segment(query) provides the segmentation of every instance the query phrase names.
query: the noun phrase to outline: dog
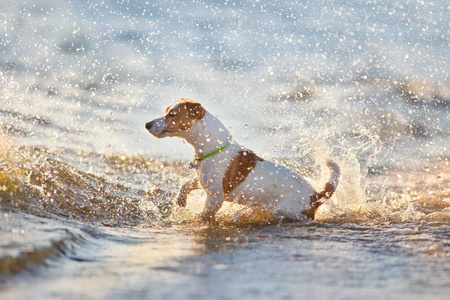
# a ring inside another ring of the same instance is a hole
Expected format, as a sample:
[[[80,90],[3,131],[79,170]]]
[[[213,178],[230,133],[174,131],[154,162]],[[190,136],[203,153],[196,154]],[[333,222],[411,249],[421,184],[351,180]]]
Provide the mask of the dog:
[[[207,197],[203,210],[200,215],[203,220],[213,221],[216,214],[220,209],[225,201],[235,202],[240,204],[257,203],[275,209],[276,215],[289,219],[314,219],[317,208],[322,204],[321,199],[329,199],[336,190],[340,179],[340,167],[334,162],[328,159],[327,166],[331,172],[329,180],[322,191],[318,192],[300,175],[288,168],[257,156],[254,152],[243,147],[233,140],[229,131],[215,116],[210,113],[199,103],[186,98],[181,99],[167,107],[164,115],[145,124],[146,129],[156,138],[178,137],[186,140],[195,149],[195,158],[191,167],[196,169],[196,177],[183,185],[178,193],[176,201],[178,205],[184,207],[189,193],[193,190],[201,188],[205,190]]]

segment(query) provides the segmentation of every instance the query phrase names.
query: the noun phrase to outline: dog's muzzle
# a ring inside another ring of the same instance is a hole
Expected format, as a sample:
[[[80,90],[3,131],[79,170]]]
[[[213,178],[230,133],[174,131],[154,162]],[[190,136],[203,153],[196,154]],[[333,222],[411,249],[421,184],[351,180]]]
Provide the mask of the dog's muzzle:
[[[145,124],[145,127],[148,131],[150,133],[156,137],[159,138],[165,137],[166,132],[165,131],[165,125],[162,121],[161,123],[161,119],[155,119]]]

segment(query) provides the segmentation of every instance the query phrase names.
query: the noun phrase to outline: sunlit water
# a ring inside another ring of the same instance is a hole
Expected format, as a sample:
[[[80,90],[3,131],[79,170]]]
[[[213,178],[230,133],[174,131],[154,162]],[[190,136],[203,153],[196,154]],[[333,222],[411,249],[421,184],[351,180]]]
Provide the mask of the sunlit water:
[[[7,299],[343,299],[447,299],[450,292],[450,179],[449,153],[450,123],[448,4],[444,1],[309,1],[305,2],[225,1],[129,1],[96,2],[70,1],[0,2],[0,299]],[[319,190],[328,176],[324,163],[329,156],[342,167],[342,179],[336,194],[319,209],[316,222],[286,222],[275,218],[267,208],[226,204],[218,214],[216,224],[202,224],[197,218],[205,200],[203,192],[192,192],[186,208],[176,207],[172,201],[180,185],[194,176],[187,166],[194,153],[190,146],[177,139],[155,140],[144,128],[145,122],[162,114],[165,106],[183,96],[199,101],[228,127],[236,140],[265,158],[279,162],[307,177]]]

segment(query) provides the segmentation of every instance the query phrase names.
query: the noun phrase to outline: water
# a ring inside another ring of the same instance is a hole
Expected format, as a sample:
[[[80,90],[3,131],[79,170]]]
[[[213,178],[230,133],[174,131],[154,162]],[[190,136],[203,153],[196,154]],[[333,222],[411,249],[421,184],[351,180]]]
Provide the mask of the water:
[[[311,299],[447,299],[450,291],[450,208],[449,125],[450,87],[448,81],[449,63],[448,6],[445,1],[402,1],[393,3],[389,1],[307,1],[303,2],[175,1],[115,1],[100,3],[85,1],[44,1],[0,3],[0,268],[0,298],[5,299],[124,299]],[[162,114],[165,106],[184,96],[200,102],[229,128],[235,139],[261,156],[286,165],[307,176],[318,190],[327,176],[323,161],[329,156],[340,164],[343,176],[335,196],[318,210],[317,221],[284,223],[260,208],[228,204],[219,212],[216,224],[204,224],[195,219],[205,201],[203,192],[192,192],[185,210],[171,204],[179,186],[194,175],[187,167],[194,154],[190,146],[177,139],[156,140],[144,129],[144,123]]]

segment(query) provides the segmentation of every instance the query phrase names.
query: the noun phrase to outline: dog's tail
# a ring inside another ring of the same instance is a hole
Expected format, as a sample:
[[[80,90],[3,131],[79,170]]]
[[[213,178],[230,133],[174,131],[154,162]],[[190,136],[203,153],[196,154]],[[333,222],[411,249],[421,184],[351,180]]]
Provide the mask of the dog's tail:
[[[322,199],[320,198],[325,198],[329,199],[336,190],[339,183],[340,175],[340,169],[338,165],[333,161],[329,159],[326,163],[327,167],[330,169],[331,173],[329,181],[326,183],[324,189],[319,193],[317,193],[317,200]]]
[[[324,188],[321,192],[316,192],[314,196],[313,194],[310,199],[310,207],[301,213],[310,219],[314,221],[315,214],[318,208],[322,203],[319,200],[323,198],[330,199],[333,194],[336,190],[339,183],[340,175],[340,169],[338,165],[334,162],[332,160],[328,159],[326,163],[327,166],[330,170],[331,174],[329,179]]]

